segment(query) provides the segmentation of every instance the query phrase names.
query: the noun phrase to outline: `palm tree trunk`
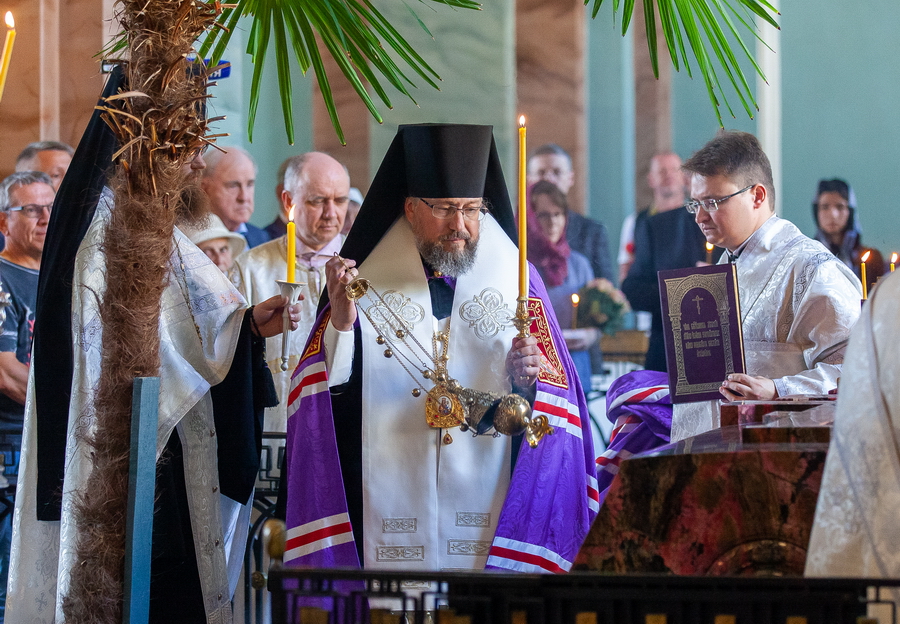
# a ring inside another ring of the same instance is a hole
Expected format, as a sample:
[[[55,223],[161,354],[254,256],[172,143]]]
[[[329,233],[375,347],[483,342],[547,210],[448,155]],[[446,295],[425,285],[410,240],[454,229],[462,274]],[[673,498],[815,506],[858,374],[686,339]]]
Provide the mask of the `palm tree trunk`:
[[[205,71],[191,72],[191,64],[185,58],[194,43],[216,17],[218,5],[191,0],[120,0],[121,10],[119,17],[128,41],[130,95],[108,102],[107,119],[123,146],[112,183],[115,204],[103,246],[107,263],[106,288],[100,307],[103,329],[102,369],[94,405],[95,428],[85,441],[92,453],[92,471],[79,498],[74,502],[77,533],[76,558],[63,608],[67,622],[121,623],[125,542],[125,516],[128,482],[132,387],[135,376],[157,376],[159,369],[159,337],[160,297],[165,287],[177,209],[184,183],[183,165],[194,151],[203,145],[207,126],[201,110],[206,88]]]

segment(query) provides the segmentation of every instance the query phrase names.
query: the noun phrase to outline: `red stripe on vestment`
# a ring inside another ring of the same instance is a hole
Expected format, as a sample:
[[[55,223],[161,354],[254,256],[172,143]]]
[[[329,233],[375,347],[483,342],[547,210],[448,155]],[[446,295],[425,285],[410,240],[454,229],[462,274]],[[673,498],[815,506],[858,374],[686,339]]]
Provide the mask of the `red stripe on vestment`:
[[[490,555],[536,566],[553,573],[566,573],[566,570],[562,569],[559,565],[543,557],[525,552],[510,549],[494,545],[491,548]]]
[[[322,382],[327,381],[327,372],[324,370],[310,374],[302,378],[294,388],[290,391],[288,399],[288,405],[294,403],[306,387]]]
[[[537,411],[541,411],[564,419],[570,424],[572,424],[580,428],[581,426],[581,418],[576,414],[574,414],[564,407],[541,401],[536,401],[533,408]]]
[[[338,524],[322,528],[287,540],[285,549],[290,550],[301,547],[313,542],[328,538],[333,536],[352,532],[351,524],[348,522]]]

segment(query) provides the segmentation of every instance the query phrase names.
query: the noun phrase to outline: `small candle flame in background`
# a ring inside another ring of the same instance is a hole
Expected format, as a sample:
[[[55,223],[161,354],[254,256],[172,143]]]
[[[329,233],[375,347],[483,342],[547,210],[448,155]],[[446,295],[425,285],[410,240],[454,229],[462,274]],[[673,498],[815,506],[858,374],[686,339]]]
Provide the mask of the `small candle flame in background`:
[[[5,21],[7,28],[11,29],[15,29],[15,24],[12,12],[8,10],[5,15]]]
[[[894,272],[896,263],[898,258],[898,252],[893,252],[890,261],[890,272]]]
[[[578,307],[580,300],[580,296],[576,293],[571,294],[572,310],[572,321],[571,325],[572,329],[577,329],[577,325]]]
[[[525,116],[523,115],[522,114],[519,118],[519,123],[520,127],[525,127]]]
[[[863,300],[867,300],[868,291],[866,263],[870,256],[872,250],[867,250],[861,257],[861,261],[860,272],[862,287],[862,296]]]
[[[705,244],[706,254],[706,264],[712,264],[713,260],[713,255],[714,245],[708,242]]]

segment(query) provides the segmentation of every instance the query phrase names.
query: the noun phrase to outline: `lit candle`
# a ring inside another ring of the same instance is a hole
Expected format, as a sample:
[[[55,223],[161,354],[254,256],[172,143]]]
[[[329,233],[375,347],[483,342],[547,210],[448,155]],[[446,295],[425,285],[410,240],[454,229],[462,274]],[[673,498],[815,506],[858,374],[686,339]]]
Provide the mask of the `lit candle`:
[[[714,245],[708,242],[705,244],[706,254],[706,264],[713,264],[713,255]]]
[[[898,258],[898,253],[894,252],[891,257],[890,264],[890,272],[894,272],[895,268],[895,265]]]
[[[571,325],[572,329],[577,329],[577,319],[578,309],[580,298],[578,294],[573,293],[571,296],[572,308],[572,318]]]
[[[9,68],[14,41],[16,36],[15,24],[11,10],[7,11],[5,17],[6,26],[8,28],[0,62],[0,99],[2,99],[5,84]]]
[[[527,260],[527,219],[526,196],[526,162],[527,158],[525,118],[523,114],[519,119],[519,207],[518,212],[519,230],[518,234],[519,254],[519,298],[527,298],[529,282]]]
[[[863,300],[867,300],[867,293],[868,289],[867,284],[866,263],[870,255],[871,251],[866,251],[861,258],[861,272],[862,292],[862,296]]]
[[[296,272],[296,238],[294,217],[295,213],[295,206],[292,204],[289,214],[289,220],[287,224],[287,230],[286,234],[287,244],[287,274],[286,281],[293,283],[296,281],[295,270]]]

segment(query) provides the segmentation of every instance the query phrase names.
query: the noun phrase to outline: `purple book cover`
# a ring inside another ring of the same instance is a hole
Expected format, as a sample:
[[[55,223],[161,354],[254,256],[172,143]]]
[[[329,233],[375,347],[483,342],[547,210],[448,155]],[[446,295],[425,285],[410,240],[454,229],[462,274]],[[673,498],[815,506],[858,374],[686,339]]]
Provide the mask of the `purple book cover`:
[[[729,373],[745,373],[745,365],[736,271],[733,263],[710,266],[662,271],[658,272],[671,403],[682,403],[720,399],[719,387]]]

